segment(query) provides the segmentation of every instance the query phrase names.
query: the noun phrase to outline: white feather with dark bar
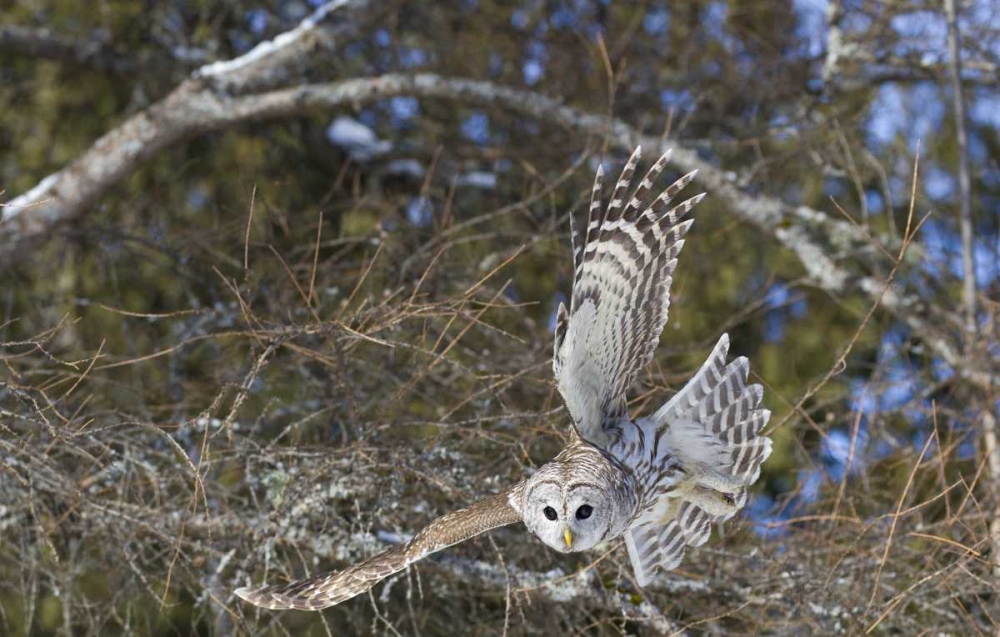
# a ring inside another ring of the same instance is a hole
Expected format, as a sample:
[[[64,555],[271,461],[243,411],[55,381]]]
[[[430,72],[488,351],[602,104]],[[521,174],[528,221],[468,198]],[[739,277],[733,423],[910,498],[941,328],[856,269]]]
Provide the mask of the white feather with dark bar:
[[[681,220],[704,196],[699,194],[668,211],[671,200],[693,179],[694,173],[687,174],[650,202],[645,202],[654,182],[667,165],[669,152],[653,164],[632,195],[627,194],[642,150],[638,147],[628,160],[603,212],[601,204],[602,168],[597,173],[585,226],[571,219],[574,257],[574,284],[569,311],[559,306],[553,367],[559,389],[581,437],[593,443],[607,446],[618,420],[626,416],[626,390],[640,370],[651,360],[667,318],[672,275],[687,232],[693,222]]]
[[[639,585],[648,583],[657,570],[670,570],[680,563],[686,546],[699,547],[707,538],[712,524],[731,518],[746,502],[746,489],[758,479],[761,465],[771,453],[771,439],[757,435],[769,420],[770,411],[758,408],[762,397],[762,386],[746,384],[749,366],[745,356],[726,364],[729,342],[728,335],[723,335],[702,367],[677,395],[645,422],[649,427],[664,432],[665,442],[689,478],[640,515],[626,534],[626,543]]]

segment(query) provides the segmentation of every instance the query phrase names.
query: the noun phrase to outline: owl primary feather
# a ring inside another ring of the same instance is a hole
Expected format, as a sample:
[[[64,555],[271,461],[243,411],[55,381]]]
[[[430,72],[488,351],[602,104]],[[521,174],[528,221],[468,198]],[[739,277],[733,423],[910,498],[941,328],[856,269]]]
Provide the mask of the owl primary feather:
[[[520,521],[549,547],[562,552],[587,550],[600,543],[623,536],[638,585],[646,586],[658,573],[678,566],[687,547],[698,547],[708,540],[713,524],[730,518],[746,503],[746,489],[758,479],[761,465],[771,453],[771,439],[760,434],[771,413],[761,408],[762,386],[747,383],[748,361],[743,356],[727,363],[729,340],[724,334],[697,373],[672,399],[650,416],[634,418],[628,413],[626,393],[636,376],[650,362],[667,319],[672,276],[692,220],[684,219],[704,195],[695,196],[672,207],[673,200],[696,175],[690,172],[652,199],[652,186],[669,161],[669,152],[658,159],[631,193],[630,186],[641,155],[636,147],[604,206],[602,168],[598,169],[585,221],[571,218],[574,271],[570,308],[560,303],[556,322],[553,364],[556,383],[574,425],[570,445],[528,479],[491,498],[435,520],[409,541],[344,570],[286,584],[234,591],[239,597],[264,608],[322,609],[351,598],[425,556],[489,530]]]

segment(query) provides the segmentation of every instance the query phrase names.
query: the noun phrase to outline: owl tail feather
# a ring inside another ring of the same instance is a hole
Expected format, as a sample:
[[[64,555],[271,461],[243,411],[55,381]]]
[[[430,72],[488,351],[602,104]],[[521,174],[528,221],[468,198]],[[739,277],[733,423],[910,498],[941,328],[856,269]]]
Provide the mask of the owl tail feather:
[[[772,444],[770,438],[758,435],[770,417],[770,411],[759,408],[763,391],[760,385],[747,385],[748,361],[742,356],[726,365],[729,343],[728,335],[723,335],[704,364],[682,390],[652,416],[655,427],[662,428],[664,440],[693,482],[683,489],[664,494],[652,507],[641,515],[624,536],[638,584],[645,586],[658,570],[670,570],[681,563],[686,546],[699,547],[708,540],[712,524],[732,517],[746,503],[746,488],[758,480],[761,464],[770,456]]]

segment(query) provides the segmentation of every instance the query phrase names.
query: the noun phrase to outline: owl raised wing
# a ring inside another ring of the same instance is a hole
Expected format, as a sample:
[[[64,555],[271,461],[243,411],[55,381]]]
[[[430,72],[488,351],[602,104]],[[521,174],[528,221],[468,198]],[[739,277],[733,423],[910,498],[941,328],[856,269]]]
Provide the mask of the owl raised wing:
[[[671,200],[694,178],[696,172],[688,173],[647,203],[654,181],[667,165],[669,151],[656,161],[630,196],[628,191],[642,150],[638,146],[627,162],[605,208],[602,202],[603,166],[597,170],[586,224],[571,217],[574,270],[574,283],[569,311],[562,302],[558,308],[553,363],[557,385],[579,434],[589,442],[607,448],[622,419],[627,417],[626,390],[652,357],[668,316],[672,276],[686,233],[694,221],[682,219],[705,195],[699,194],[670,209]]]

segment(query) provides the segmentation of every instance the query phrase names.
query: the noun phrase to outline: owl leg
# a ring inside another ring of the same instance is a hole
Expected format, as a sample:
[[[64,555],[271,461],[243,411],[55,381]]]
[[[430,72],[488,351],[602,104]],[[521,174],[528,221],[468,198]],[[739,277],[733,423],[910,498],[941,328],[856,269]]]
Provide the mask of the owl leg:
[[[697,483],[702,487],[727,494],[735,495],[741,492],[744,488],[745,484],[739,481],[720,474],[714,471],[710,471],[697,476]]]
[[[745,501],[745,492],[735,493],[724,493],[711,488],[696,485],[685,495],[685,499],[712,516],[720,518],[729,518],[741,508]]]

